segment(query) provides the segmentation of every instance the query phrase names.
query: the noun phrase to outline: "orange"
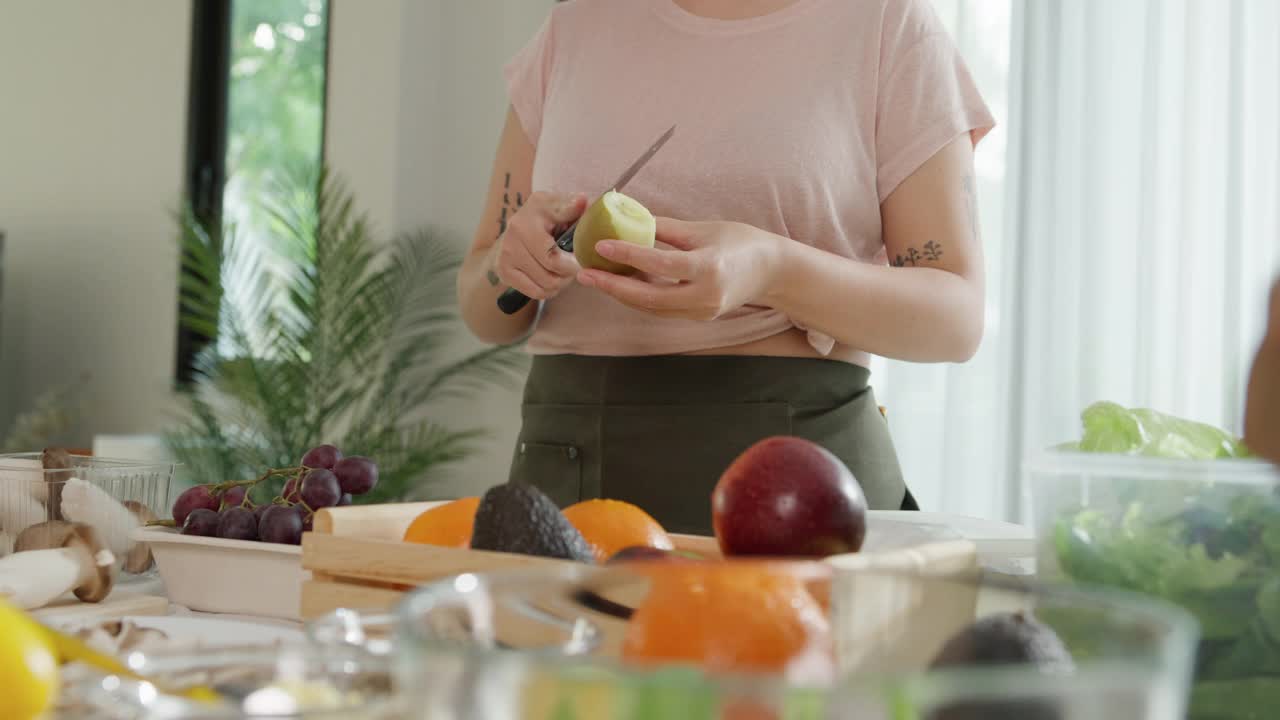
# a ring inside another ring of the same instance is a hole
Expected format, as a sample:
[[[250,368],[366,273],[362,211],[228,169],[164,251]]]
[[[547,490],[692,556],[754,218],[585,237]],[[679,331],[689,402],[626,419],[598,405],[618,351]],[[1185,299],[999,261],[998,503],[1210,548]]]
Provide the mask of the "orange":
[[[579,502],[563,510],[563,515],[581,533],[593,552],[597,561],[603,563],[620,551],[629,547],[650,547],[665,550],[673,550],[674,546],[669,536],[660,524],[643,510],[636,506],[622,501],[603,499],[592,499]]]
[[[713,672],[778,673],[793,671],[827,676],[831,671],[833,639],[827,613],[806,587],[806,579],[788,563],[722,561],[716,562],[661,565],[649,564],[643,571],[652,576],[651,590],[630,619],[624,639],[623,658],[644,664],[691,663]]]
[[[404,541],[414,543],[454,547],[468,547],[471,540],[475,515],[480,503],[480,497],[466,497],[427,510],[414,519],[404,534]]]

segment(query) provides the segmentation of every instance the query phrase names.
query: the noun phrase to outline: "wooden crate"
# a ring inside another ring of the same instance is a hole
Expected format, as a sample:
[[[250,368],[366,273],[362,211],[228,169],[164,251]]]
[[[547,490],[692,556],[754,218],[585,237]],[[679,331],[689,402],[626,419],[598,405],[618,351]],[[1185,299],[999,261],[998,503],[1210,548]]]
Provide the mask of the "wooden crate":
[[[833,572],[809,587],[829,608],[837,666],[844,673],[914,671],[926,667],[945,642],[991,608],[984,609],[982,587],[967,581],[980,571],[976,544],[966,540],[940,542],[889,551],[838,556],[826,559]],[[314,531],[303,536],[302,565],[313,576],[304,583],[301,594],[301,619],[311,620],[343,607],[378,614],[394,608],[411,588],[462,573],[572,565],[567,561],[520,555],[405,543],[400,540],[409,524],[433,503],[331,508],[317,513]],[[573,615],[590,617],[601,635],[600,654],[617,654],[624,635],[626,620],[575,605]],[[545,636],[546,626],[506,618],[504,641],[518,646],[543,647],[557,639]],[[675,535],[676,547],[712,557],[721,555],[714,538]],[[608,592],[605,598],[633,607],[638,600],[627,595],[636,588],[622,588],[623,597]],[[967,579],[960,583],[918,582],[921,576]],[[543,609],[552,614],[565,608],[547,607]]]
[[[409,524],[422,512],[441,503],[406,503],[323,509],[316,513],[313,532],[304,535],[302,546],[302,566],[312,577],[303,583],[300,614],[303,620],[310,620],[341,608],[374,611],[385,611],[398,603],[406,591],[416,586],[467,572],[484,572],[544,566],[555,567],[573,564],[569,561],[523,555],[406,543],[401,540]],[[673,534],[673,541],[677,548],[713,557],[719,556],[719,547],[713,538]]]

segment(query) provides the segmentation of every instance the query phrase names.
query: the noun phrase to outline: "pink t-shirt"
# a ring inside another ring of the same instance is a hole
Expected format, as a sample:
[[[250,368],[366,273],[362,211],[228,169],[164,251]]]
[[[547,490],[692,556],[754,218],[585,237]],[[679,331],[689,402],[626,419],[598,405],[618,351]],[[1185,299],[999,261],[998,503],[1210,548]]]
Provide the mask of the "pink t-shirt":
[[[975,145],[995,124],[956,48],[928,0],[799,0],[775,13],[744,20],[718,20],[690,14],[672,0],[574,0],[557,5],[535,37],[505,68],[510,100],[536,151],[533,190],[599,194],[667,128],[678,123],[677,134],[623,190],[659,215],[689,220],[727,220],[749,224],[859,262],[886,264],[879,206],[896,187],[945,145],[969,132]],[[697,352],[759,340],[798,327],[782,311],[750,305],[710,322],[661,318],[630,308],[593,289],[574,284],[543,305],[527,348],[534,354],[643,355]],[[834,348],[831,337],[810,331],[809,342],[822,355]]]

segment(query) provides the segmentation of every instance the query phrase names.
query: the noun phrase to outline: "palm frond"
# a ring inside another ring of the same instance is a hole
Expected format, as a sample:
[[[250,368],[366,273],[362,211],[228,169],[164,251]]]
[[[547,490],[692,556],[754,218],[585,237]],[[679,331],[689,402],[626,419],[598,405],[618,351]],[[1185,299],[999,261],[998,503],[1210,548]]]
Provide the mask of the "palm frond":
[[[442,470],[472,453],[483,431],[422,422],[423,413],[434,403],[518,379],[525,366],[524,357],[512,348],[489,348],[457,358],[459,322],[454,299],[454,279],[461,260],[452,242],[424,230],[381,241],[343,183],[325,168],[283,172],[264,203],[269,222],[265,238],[259,228],[252,243],[229,227],[219,234],[201,226],[190,213],[182,218],[183,260],[182,323],[194,331],[216,340],[199,356],[196,386],[185,393],[189,412],[167,437],[179,460],[202,469],[202,483],[253,475],[265,468],[294,463],[310,447],[331,441],[347,452],[368,455],[379,463],[382,479],[377,490],[362,502],[417,496],[442,475]]]
[[[380,464],[387,464],[392,469],[381,473],[379,484],[365,501],[370,502],[402,501],[411,499],[434,479],[443,479],[447,467],[469,456],[474,451],[474,442],[484,436],[482,432],[474,430],[454,431],[431,422],[425,422],[399,432],[397,436],[381,445]]]

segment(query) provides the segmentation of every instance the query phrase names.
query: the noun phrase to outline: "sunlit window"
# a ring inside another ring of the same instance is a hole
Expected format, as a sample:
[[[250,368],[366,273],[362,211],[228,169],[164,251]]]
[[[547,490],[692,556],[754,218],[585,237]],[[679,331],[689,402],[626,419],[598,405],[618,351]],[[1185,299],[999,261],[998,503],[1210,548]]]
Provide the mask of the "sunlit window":
[[[329,0],[203,0],[195,4],[191,99],[189,189],[194,213],[203,222],[232,232],[238,241],[266,251],[273,235],[271,208],[265,199],[281,197],[278,188],[294,175],[316,169],[323,155]],[[189,379],[195,356],[212,338],[181,326],[177,361],[179,380]],[[285,257],[277,252],[254,253],[267,262]]]

